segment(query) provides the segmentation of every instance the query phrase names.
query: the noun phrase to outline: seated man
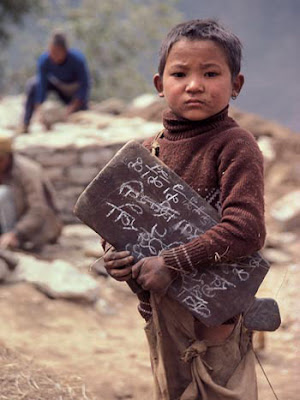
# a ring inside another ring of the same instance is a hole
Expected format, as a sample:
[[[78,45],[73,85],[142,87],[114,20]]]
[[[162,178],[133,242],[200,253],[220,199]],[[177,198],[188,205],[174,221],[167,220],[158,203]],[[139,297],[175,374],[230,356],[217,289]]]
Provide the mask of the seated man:
[[[62,101],[67,105],[65,117],[74,112],[81,110],[86,110],[88,107],[89,89],[90,83],[89,73],[85,57],[79,50],[68,48],[66,38],[63,33],[57,32],[51,36],[48,50],[39,57],[37,64],[37,76],[32,78],[27,83],[26,92],[25,113],[24,111],[23,123],[19,130],[19,133],[28,133],[30,121],[33,114],[45,100],[49,91],[55,92]],[[51,128],[45,124],[45,129]]]
[[[40,249],[44,243],[55,243],[61,232],[62,224],[58,216],[54,203],[53,189],[50,184],[44,176],[41,168],[38,164],[31,160],[19,155],[13,154],[11,138],[0,134],[0,248],[11,248]]]

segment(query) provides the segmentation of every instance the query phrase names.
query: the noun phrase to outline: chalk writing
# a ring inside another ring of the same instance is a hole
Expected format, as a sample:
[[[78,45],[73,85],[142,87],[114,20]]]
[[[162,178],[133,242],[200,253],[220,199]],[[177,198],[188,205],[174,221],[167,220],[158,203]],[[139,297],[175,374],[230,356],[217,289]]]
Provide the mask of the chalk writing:
[[[138,157],[127,163],[128,169],[137,172],[138,178],[124,182],[120,185],[119,194],[125,199],[129,198],[141,206],[142,210],[151,214],[152,219],[161,218],[167,222],[172,222],[171,227],[161,229],[156,222],[149,231],[142,226],[138,227],[135,243],[125,245],[126,249],[130,251],[137,260],[147,256],[157,256],[165,249],[171,248],[192,240],[198,237],[217,222],[208,214],[205,204],[201,203],[196,195],[191,196],[184,185],[179,183],[172,185],[169,175],[162,165],[156,164],[150,166]],[[219,264],[220,273],[209,271],[200,274],[198,269],[194,268],[187,274],[182,274],[180,289],[176,296],[192,310],[204,318],[210,318],[211,312],[208,300],[214,298],[219,293],[236,287],[236,281],[245,282],[250,278],[251,271],[259,266],[259,262],[252,260],[250,270],[235,264]],[[195,214],[194,221],[181,218],[179,209],[183,206],[190,213]],[[178,237],[182,237],[183,241],[169,242],[169,230],[177,233]],[[152,185],[157,189],[155,200],[148,192],[147,186]],[[125,219],[124,225],[135,229],[134,224]],[[119,213],[118,219],[124,216]]]
[[[213,273],[212,275],[214,278],[210,282],[202,286],[202,291],[204,295],[210,298],[214,297],[218,291],[222,291],[226,290],[231,287],[235,287],[235,285],[231,282],[217,274]]]
[[[163,231],[159,233],[158,228],[156,223],[149,231],[141,227],[135,244],[131,245],[132,244],[126,244],[126,250],[131,251],[131,249],[135,256],[139,259],[143,257],[149,256],[157,256],[163,250],[172,247],[179,246],[183,242],[174,242],[167,244],[163,242],[167,234],[167,229],[163,229]]]
[[[137,157],[135,161],[132,161],[128,163],[128,167],[131,168],[137,172],[140,173],[143,171],[143,162],[142,158],[138,157]]]
[[[207,318],[211,316],[211,311],[208,307],[208,301],[205,300],[199,296],[199,288],[197,285],[192,288],[193,289],[188,291],[186,296],[183,299],[183,304],[184,304],[192,311],[198,315],[202,316],[203,318]]]
[[[190,241],[191,240],[197,237],[204,232],[198,228],[193,224],[192,223],[185,220],[180,220],[179,222],[174,225],[174,229],[179,231],[186,239]]]
[[[148,205],[153,212],[153,217],[163,217],[168,223],[172,219],[176,219],[179,215],[179,211],[178,211],[171,207],[169,201],[165,200],[161,202],[157,202],[152,198],[144,194],[144,186],[142,182],[135,180],[129,181],[122,184],[119,191],[120,195],[123,195],[126,199],[127,197],[134,198],[140,205]]]
[[[124,209],[128,208],[137,214],[142,214],[143,212],[142,208],[137,205],[133,204],[128,204],[130,203],[120,206],[118,206],[109,202],[106,202],[107,205],[111,207],[111,209],[106,215],[106,217],[110,217],[111,215],[115,214],[115,217],[114,222],[120,222],[123,228],[123,229],[132,230],[138,231],[138,230],[134,225],[136,218],[134,217],[127,211]]]
[[[200,207],[197,203],[197,199],[195,196],[189,197],[185,194],[184,190],[184,186],[180,184],[177,184],[173,186],[173,190],[184,199],[182,203],[187,209],[192,211],[199,215],[201,218],[201,224],[213,226],[215,223],[214,219],[205,211],[205,209],[204,205],[200,205]]]
[[[201,315],[202,317],[207,318],[211,315],[211,311],[209,307],[209,302],[203,298],[203,292],[202,287],[203,289],[204,282],[203,278],[205,274],[201,274],[197,279],[196,277],[198,271],[194,271],[196,274],[193,274],[193,277],[184,275],[181,278],[181,285],[177,295],[190,310],[196,313]],[[191,285],[191,281],[194,283]]]
[[[202,198],[177,176],[158,160],[150,155],[147,150],[135,144],[122,154],[116,155],[116,160],[111,162],[108,170],[109,176],[102,172],[106,179],[92,199],[103,198],[101,213],[106,224],[103,236],[116,247],[130,251],[136,261],[148,256],[158,256],[164,250],[174,248],[185,244],[198,238],[215,225],[219,219],[217,212],[210,207]],[[249,301],[249,287],[254,295],[269,266],[259,256],[247,257],[234,263],[219,263],[207,266],[201,264],[197,265],[194,254],[189,263],[189,271],[181,271],[178,278],[171,284],[169,293],[189,309],[194,315],[205,323],[210,324],[222,323],[221,316],[228,319],[240,312],[243,302],[243,298]],[[93,205],[91,209],[100,208],[98,203]],[[238,295],[239,302],[234,301]],[[97,196],[101,190],[101,197]]]
[[[135,161],[130,161],[128,164],[128,168],[131,168],[135,171],[139,173],[141,178],[146,180],[148,184],[152,184],[158,188],[163,188],[165,185],[170,183],[168,172],[161,165],[157,164],[152,166],[143,163],[143,160],[138,156]]]

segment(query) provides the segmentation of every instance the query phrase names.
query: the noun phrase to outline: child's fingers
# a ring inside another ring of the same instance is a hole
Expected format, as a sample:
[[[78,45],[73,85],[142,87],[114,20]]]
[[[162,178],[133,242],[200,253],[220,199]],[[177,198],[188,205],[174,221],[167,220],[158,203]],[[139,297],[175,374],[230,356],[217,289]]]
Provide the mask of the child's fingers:
[[[131,278],[131,270],[132,266],[120,269],[114,269],[110,270],[110,275],[115,279],[120,281],[129,280],[127,279]]]
[[[118,260],[110,261],[106,263],[105,264],[105,268],[110,270],[115,269],[121,269],[130,265],[130,267],[133,261],[133,257],[131,256],[128,257]]]
[[[141,268],[145,261],[143,258],[142,260],[138,261],[132,268],[132,278],[135,279],[139,276]]]
[[[105,262],[109,262],[112,261],[126,258],[130,256],[130,252],[128,251],[123,251],[119,252],[115,251],[112,251],[106,254],[105,253],[104,260]]]
[[[111,260],[109,261],[105,260],[105,268],[108,270],[116,269],[121,268],[128,267],[129,265],[131,266],[134,260],[134,259],[130,254],[129,256],[115,259],[107,258]],[[127,254],[129,253],[127,252],[123,252]],[[120,254],[119,252],[118,254]],[[124,253],[123,255],[125,255]]]

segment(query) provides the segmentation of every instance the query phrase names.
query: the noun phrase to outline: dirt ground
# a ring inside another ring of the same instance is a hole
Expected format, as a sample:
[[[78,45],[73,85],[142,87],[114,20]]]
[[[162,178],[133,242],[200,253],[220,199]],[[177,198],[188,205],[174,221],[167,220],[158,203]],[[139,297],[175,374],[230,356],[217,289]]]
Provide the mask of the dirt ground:
[[[91,397],[84,394],[71,398],[78,399],[112,400],[131,399],[147,400],[151,398],[152,382],[151,371],[146,342],[143,330],[143,321],[139,316],[137,310],[137,301],[126,285],[101,276],[96,276],[99,283],[101,300],[95,306],[63,300],[51,300],[28,283],[4,284],[0,285],[0,347],[8,348],[28,357],[37,365],[47,368],[59,377],[64,376],[81,379]],[[281,308],[283,324],[278,331],[266,334],[266,348],[258,352],[258,356],[278,398],[282,400],[295,400],[299,398],[299,343],[299,318],[297,321],[297,296],[300,278],[299,265],[291,263],[284,265],[274,265],[264,283],[265,293],[276,298]],[[98,238],[82,227],[67,227],[59,245],[46,249],[40,257],[73,260],[77,268],[88,268],[93,259],[86,257],[84,247],[98,248]],[[271,400],[276,399],[258,364],[259,400]],[[19,398],[31,400],[49,398],[45,397],[32,398],[24,396]],[[0,400],[12,399],[0,393]],[[70,397],[59,396],[52,400],[66,399]],[[296,247],[294,243],[294,251],[296,256]]]

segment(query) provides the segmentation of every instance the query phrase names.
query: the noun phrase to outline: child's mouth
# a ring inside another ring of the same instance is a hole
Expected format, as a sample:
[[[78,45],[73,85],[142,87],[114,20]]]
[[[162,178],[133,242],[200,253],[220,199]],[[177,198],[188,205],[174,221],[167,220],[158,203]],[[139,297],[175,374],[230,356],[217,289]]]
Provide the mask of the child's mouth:
[[[184,103],[191,106],[195,106],[204,105],[205,103],[204,101],[196,99],[191,99],[187,101]]]

